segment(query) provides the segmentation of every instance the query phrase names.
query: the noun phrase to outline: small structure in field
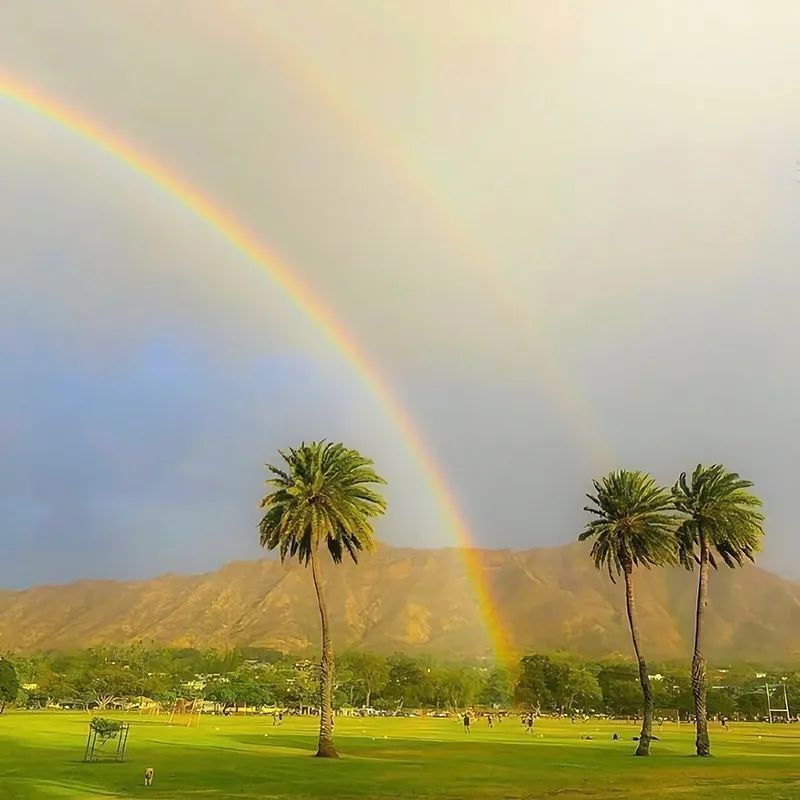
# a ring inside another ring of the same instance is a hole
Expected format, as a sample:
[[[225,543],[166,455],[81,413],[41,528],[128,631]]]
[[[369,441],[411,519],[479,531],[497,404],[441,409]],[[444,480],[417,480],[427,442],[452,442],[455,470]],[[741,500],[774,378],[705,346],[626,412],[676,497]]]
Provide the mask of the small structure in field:
[[[124,760],[125,753],[129,731],[129,723],[98,717],[94,717],[89,724],[89,729],[84,758],[84,762],[96,762],[106,758],[120,762]],[[107,743],[116,741],[116,748],[106,748]]]
[[[199,727],[200,721],[200,716],[203,710],[204,701],[200,699],[187,700],[178,698],[174,703],[170,717],[169,724],[171,725],[176,719],[181,725],[186,718],[186,727]]]

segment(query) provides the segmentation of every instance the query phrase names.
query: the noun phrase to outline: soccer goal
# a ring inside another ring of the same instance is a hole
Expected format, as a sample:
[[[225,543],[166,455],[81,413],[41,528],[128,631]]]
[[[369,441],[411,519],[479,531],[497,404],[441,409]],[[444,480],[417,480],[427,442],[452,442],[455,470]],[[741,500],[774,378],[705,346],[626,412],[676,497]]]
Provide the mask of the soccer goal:
[[[200,699],[189,700],[179,699],[174,703],[170,717],[169,724],[172,724],[176,717],[181,725],[186,718],[186,727],[199,727],[201,714],[203,709],[204,701]]]
[[[783,681],[779,684],[773,684],[765,683],[764,688],[766,699],[768,721],[771,723],[777,721],[789,723],[791,718],[786,687],[786,682]]]

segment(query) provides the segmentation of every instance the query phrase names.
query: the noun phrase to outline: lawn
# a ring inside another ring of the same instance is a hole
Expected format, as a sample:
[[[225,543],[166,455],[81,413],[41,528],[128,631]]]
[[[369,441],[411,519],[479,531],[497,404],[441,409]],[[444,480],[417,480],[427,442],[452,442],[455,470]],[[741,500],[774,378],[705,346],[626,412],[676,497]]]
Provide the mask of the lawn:
[[[712,742],[715,759],[702,760],[691,757],[693,736],[688,726],[663,725],[651,759],[632,758],[634,726],[616,722],[575,723],[540,719],[534,736],[526,736],[517,720],[508,720],[491,730],[480,720],[466,737],[457,721],[426,719],[337,719],[336,738],[343,757],[338,761],[314,760],[315,721],[289,717],[280,728],[273,727],[270,718],[202,718],[199,729],[167,724],[166,719],[133,716],[126,763],[82,764],[88,717],[77,713],[9,713],[0,717],[0,799],[27,800],[142,797],[179,799],[230,798],[266,800],[270,798],[516,798],[637,798],[644,800],[663,798],[800,799],[800,726],[732,724],[728,734],[713,725]],[[142,776],[147,766],[156,768],[154,786],[144,788]]]

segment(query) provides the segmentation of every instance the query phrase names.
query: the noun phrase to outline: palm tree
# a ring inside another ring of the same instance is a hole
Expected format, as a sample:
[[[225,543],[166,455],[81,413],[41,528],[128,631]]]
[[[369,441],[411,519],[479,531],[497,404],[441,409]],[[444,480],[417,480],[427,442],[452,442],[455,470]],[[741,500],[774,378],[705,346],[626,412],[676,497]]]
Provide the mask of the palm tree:
[[[266,483],[273,490],[262,499],[261,506],[267,510],[260,524],[260,541],[263,548],[279,550],[281,560],[295,556],[306,566],[310,563],[320,614],[322,638],[320,684],[321,711],[317,757],[338,757],[333,741],[333,722],[332,699],[334,680],[334,660],[327,606],[323,588],[319,547],[324,543],[335,564],[339,564],[346,552],[356,562],[361,551],[374,549],[374,535],[370,519],[386,512],[386,500],[370,488],[370,484],[385,484],[384,480],[375,473],[372,461],[344,445],[321,441],[303,445],[287,452],[279,451],[286,464],[285,469],[267,465],[273,476]]]
[[[706,661],[702,653],[702,641],[704,617],[707,601],[709,566],[717,568],[719,558],[729,567],[741,566],[745,558],[753,561],[764,533],[760,499],[748,491],[753,484],[728,471],[721,465],[706,466],[698,465],[688,481],[686,473],[682,473],[672,490],[675,507],[684,517],[677,530],[677,544],[680,561],[688,569],[693,569],[695,562],[699,565],[693,660],[691,675],[695,709],[696,731],[696,752],[698,756],[710,756],[710,747],[707,724],[706,693]]]
[[[675,562],[674,536],[675,524],[672,501],[669,491],[657,485],[651,476],[635,471],[612,471],[600,481],[593,481],[595,495],[587,495],[592,504],[584,509],[595,516],[579,536],[580,542],[592,538],[591,556],[597,569],[606,568],[613,583],[620,574],[624,577],[626,596],[626,608],[643,697],[643,723],[635,756],[648,756],[652,734],[654,699],[646,662],[641,650],[636,611],[633,578],[634,567],[643,566],[648,568]]]

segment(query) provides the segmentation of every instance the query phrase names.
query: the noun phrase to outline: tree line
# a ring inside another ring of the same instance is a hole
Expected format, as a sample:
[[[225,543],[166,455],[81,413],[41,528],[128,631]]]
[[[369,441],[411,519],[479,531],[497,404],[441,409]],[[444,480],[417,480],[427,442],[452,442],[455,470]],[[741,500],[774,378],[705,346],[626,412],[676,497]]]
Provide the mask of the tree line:
[[[9,655],[0,661],[0,702],[31,708],[62,706],[103,710],[109,706],[136,707],[144,697],[168,708],[179,699],[202,699],[218,703],[221,708],[318,708],[321,677],[316,663],[259,647],[221,651],[133,646],[96,648],[69,654],[44,654],[33,657]],[[522,657],[513,667],[475,662],[449,662],[430,657],[397,653],[387,656],[363,652],[346,652],[340,656],[332,695],[334,708],[369,708],[390,713],[409,711],[457,713],[469,708],[479,711],[518,711],[570,716],[602,714],[622,718],[637,718],[642,714],[637,664],[616,660],[591,661],[564,654],[533,654]],[[785,681],[790,707],[800,708],[800,672],[774,668],[767,672],[751,665],[728,666],[713,670],[707,705],[711,716],[757,720],[766,716],[765,684]],[[692,684],[683,665],[656,664],[651,680],[657,717],[687,720],[694,714]]]
[[[95,648],[71,654],[44,654],[33,657],[8,655],[0,664],[11,665],[17,675],[13,690],[17,704],[32,707],[66,706],[103,709],[123,701],[129,704],[144,698],[168,706],[179,699],[202,699],[217,702],[223,707],[248,707],[319,708],[322,675],[319,665],[306,659],[260,648],[242,648],[224,652],[132,646]],[[429,657],[416,657],[401,653],[385,656],[363,652],[346,652],[340,656],[332,693],[332,705],[337,708],[370,708],[395,712],[404,709],[460,709],[468,706],[505,707],[513,701],[514,674],[505,667],[445,662]]]

